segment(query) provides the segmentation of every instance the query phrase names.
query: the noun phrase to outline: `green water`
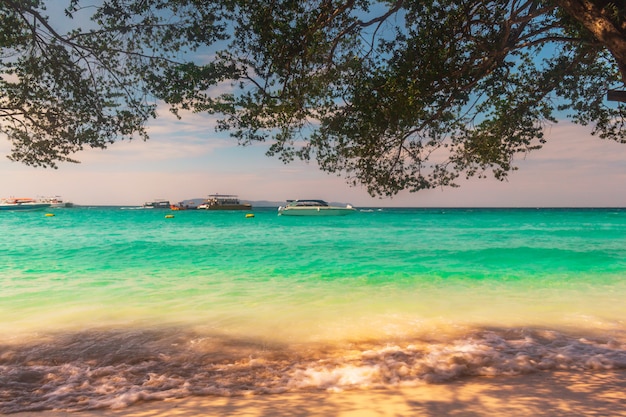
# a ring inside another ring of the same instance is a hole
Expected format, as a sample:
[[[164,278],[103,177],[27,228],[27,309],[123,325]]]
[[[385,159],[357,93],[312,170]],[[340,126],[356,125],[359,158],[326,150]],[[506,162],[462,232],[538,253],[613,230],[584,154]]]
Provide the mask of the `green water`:
[[[262,392],[359,387],[411,382],[444,381],[470,375],[509,374],[555,369],[582,369],[626,367],[625,335],[626,300],[626,209],[373,209],[338,218],[293,218],[278,216],[275,209],[256,208],[252,219],[243,212],[169,211],[111,207],[79,207],[45,212],[0,213],[0,285],[0,329],[6,342],[0,348],[0,388],[19,399],[0,401],[0,413],[39,407],[74,409],[127,405],[129,392],[141,392],[142,398],[194,395],[230,395],[244,391]],[[29,388],[50,386],[50,394],[31,398],[16,381],[29,372],[42,372]],[[231,378],[217,383],[214,375],[238,368]],[[159,375],[163,382],[147,384],[138,375]],[[469,352],[462,367],[449,365],[459,361],[458,352]],[[54,395],[59,387],[76,393],[73,397]],[[402,352],[404,361],[391,360],[388,351]],[[102,369],[115,369],[115,377],[101,377]],[[254,370],[260,360],[264,364],[266,377]],[[347,369],[361,377],[346,380]]]

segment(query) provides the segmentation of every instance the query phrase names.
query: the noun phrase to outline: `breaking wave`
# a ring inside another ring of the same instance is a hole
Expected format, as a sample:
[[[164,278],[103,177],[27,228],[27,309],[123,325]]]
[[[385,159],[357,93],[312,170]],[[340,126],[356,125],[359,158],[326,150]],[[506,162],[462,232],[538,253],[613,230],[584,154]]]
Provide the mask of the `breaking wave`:
[[[626,346],[623,335],[612,337],[583,337],[550,330],[508,329],[479,329],[448,340],[422,338],[398,341],[355,341],[338,344],[279,344],[195,333],[185,329],[170,328],[159,330],[105,330],[46,336],[35,341],[14,342],[0,346],[0,413],[48,410],[76,411],[103,408],[123,408],[139,401],[204,395],[231,396],[250,394],[277,394],[302,390],[340,390],[378,388],[429,383],[445,383],[462,377],[514,375],[557,370],[580,371],[626,369]]]

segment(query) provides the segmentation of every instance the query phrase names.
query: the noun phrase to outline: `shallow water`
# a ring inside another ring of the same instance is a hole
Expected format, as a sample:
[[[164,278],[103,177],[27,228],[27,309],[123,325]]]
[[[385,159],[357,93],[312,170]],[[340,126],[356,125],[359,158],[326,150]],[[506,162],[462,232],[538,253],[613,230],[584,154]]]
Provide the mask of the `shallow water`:
[[[165,219],[171,211],[108,207],[54,209],[50,218],[44,212],[0,213],[0,285],[0,412],[52,409],[74,410],[105,407],[122,407],[140,400],[199,395],[238,395],[246,392],[275,393],[305,389],[333,390],[442,382],[475,375],[513,375],[538,371],[626,368],[626,209],[373,209],[338,218],[293,218],[277,216],[275,209],[254,209],[254,218],[245,218],[245,212],[180,211]]]

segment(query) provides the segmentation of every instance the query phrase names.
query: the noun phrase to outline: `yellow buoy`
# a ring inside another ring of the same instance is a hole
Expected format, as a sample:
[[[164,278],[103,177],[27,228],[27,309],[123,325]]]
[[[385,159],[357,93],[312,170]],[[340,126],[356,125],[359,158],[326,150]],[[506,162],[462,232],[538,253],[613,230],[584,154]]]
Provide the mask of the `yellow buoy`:
[[[48,217],[52,217],[56,215],[52,213],[51,213],[46,213],[45,216]]]
[[[166,215],[165,214],[165,218],[174,218],[174,215],[170,214]]]
[[[254,214],[248,213],[250,214],[246,214],[245,217],[248,218],[253,218],[254,216]]]

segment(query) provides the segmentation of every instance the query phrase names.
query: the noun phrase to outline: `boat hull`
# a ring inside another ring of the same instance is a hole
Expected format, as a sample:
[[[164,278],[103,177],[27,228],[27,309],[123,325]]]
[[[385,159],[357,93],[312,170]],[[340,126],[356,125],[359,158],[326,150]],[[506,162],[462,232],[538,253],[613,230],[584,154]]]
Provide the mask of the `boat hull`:
[[[252,206],[248,204],[241,204],[237,205],[211,205],[204,207],[200,207],[200,206],[196,209],[201,210],[217,211],[240,210],[251,210]]]
[[[0,204],[0,211],[29,211],[42,210],[51,206],[47,203],[37,203],[29,204]]]
[[[279,215],[284,216],[343,216],[351,214],[355,212],[354,208],[338,207],[323,207],[301,208],[288,208],[290,207],[279,210]]]

